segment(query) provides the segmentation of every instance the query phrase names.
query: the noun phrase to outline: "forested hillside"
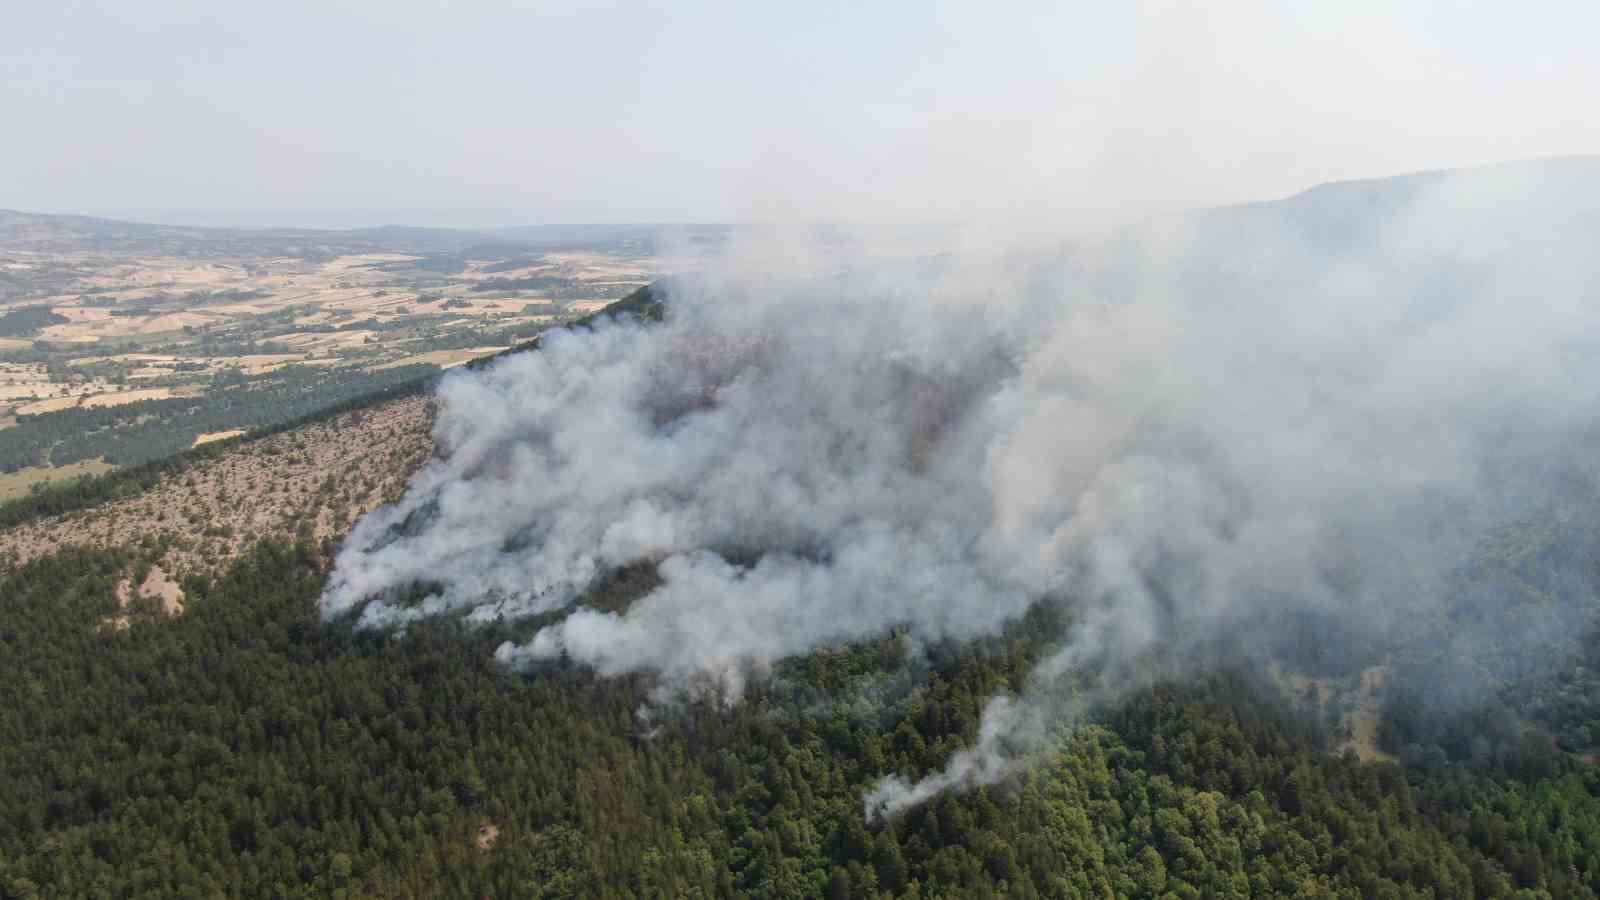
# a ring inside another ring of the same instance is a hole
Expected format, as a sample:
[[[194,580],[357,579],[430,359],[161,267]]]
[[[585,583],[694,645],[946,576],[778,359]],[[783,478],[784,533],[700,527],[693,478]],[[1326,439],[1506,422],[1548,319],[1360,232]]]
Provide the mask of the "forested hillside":
[[[1006,640],[934,652],[930,669],[879,714],[862,715],[847,698],[910,664],[899,638],[791,661],[734,707],[695,702],[641,734],[635,714],[649,687],[641,678],[610,680],[564,665],[524,678],[498,671],[489,652],[506,631],[423,624],[397,639],[320,626],[315,603],[322,576],[312,547],[264,542],[219,578],[186,581],[190,612],[168,622],[151,613],[122,633],[99,630],[116,576],[150,551],[70,551],[23,566],[0,581],[0,640],[10,673],[0,684],[0,886],[7,896],[621,896],[658,897],[1100,896],[1593,897],[1600,886],[1600,771],[1533,740],[1483,764],[1404,769],[1321,752],[1314,724],[1293,718],[1246,676],[1221,673],[1199,685],[1158,687],[1063,731],[1040,764],[994,787],[943,796],[887,823],[865,819],[859,792],[878,773],[927,771],[974,736],[980,699],[1019,680],[1049,623],[1024,622]]]

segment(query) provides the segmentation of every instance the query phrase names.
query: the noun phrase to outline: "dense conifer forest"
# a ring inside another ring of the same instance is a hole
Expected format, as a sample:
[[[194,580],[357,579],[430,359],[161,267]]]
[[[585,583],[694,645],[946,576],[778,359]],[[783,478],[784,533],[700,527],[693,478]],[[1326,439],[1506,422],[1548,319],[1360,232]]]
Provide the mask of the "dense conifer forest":
[[[315,603],[323,577],[313,547],[265,541],[217,580],[189,579],[189,613],[168,621],[147,610],[125,631],[104,628],[116,578],[160,553],[155,539],[123,553],[68,551],[10,571],[0,583],[0,647],[9,668],[0,690],[0,886],[6,897],[333,896],[680,896],[1593,897],[1600,888],[1600,770],[1529,736],[1477,762],[1404,767],[1325,752],[1317,721],[1295,715],[1243,673],[1219,673],[1199,684],[1157,686],[1062,730],[1044,760],[996,786],[941,796],[885,823],[865,818],[861,790],[882,773],[924,774],[973,738],[983,698],[1016,687],[1053,623],[1028,619],[1003,639],[931,651],[921,672],[898,637],[789,661],[734,705],[694,701],[644,729],[636,715],[650,688],[641,678],[601,679],[573,666],[514,676],[495,666],[491,650],[508,632],[433,622],[391,638],[320,624]],[[894,702],[869,715],[848,703],[852,694],[886,679],[906,684]],[[626,603],[626,581],[596,603]]]

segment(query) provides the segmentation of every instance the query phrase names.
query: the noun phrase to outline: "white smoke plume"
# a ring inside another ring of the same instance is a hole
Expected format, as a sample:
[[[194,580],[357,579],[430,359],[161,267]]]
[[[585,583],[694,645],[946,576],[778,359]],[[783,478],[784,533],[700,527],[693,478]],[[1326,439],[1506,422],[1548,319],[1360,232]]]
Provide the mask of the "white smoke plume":
[[[582,607],[497,656],[511,666],[566,656],[604,673],[655,672],[666,693],[714,680],[736,698],[746,679],[784,657],[905,629],[916,639],[964,639],[995,634],[1037,602],[1064,604],[1071,627],[1063,647],[1033,675],[1039,690],[990,702],[977,744],[921,783],[889,777],[867,795],[869,813],[892,813],[945,789],[996,781],[1048,730],[1050,685],[1060,673],[1090,666],[1103,692],[1137,681],[1140,658],[1194,653],[1221,640],[1267,647],[1276,613],[1311,610],[1372,634],[1437,611],[1449,575],[1489,526],[1521,516],[1595,474],[1583,436],[1600,409],[1596,285],[1600,285],[1600,161],[1575,159],[1319,189],[1281,203],[1200,213],[1045,252],[949,252],[886,265],[832,246],[764,243],[670,289],[665,322],[552,334],[540,350],[446,377],[439,390],[438,453],[399,503],[363,518],[346,541],[323,599],[324,615],[382,629],[434,614],[524,617],[567,608],[602,574],[637,561],[656,562],[662,584],[620,613]],[[420,605],[402,601],[418,585],[431,586]]]
[[[944,791],[997,782],[1015,768],[1019,756],[1015,752],[1041,740],[1045,732],[1043,707],[1020,703],[1012,698],[1002,696],[992,699],[984,710],[975,747],[955,753],[942,771],[914,783],[899,776],[887,776],[867,792],[863,804],[870,819],[889,817],[904,809],[920,804]]]

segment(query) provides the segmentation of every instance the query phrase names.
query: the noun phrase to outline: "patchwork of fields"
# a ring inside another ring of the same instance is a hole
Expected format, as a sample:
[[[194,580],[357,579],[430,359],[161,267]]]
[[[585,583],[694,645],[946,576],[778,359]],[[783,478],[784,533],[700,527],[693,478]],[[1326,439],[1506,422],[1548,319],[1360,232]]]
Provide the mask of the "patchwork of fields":
[[[253,231],[181,228],[0,212],[0,467],[7,496],[25,493],[35,484],[144,460],[155,454],[291,419],[362,390],[382,389],[526,342],[543,330],[594,312],[685,261],[658,254],[647,230],[529,229],[509,236],[419,229],[373,229],[361,232]]]

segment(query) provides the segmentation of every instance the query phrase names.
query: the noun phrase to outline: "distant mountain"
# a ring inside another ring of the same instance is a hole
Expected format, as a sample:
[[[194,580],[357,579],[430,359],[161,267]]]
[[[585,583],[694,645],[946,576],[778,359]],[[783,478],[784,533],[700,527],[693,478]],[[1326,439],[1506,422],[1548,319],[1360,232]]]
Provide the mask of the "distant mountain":
[[[555,250],[566,248],[592,247],[597,245],[651,252],[676,244],[698,247],[715,246],[725,241],[738,226],[710,224],[646,224],[615,225],[595,224],[560,224],[510,227],[495,229],[491,233],[498,240],[520,244],[542,250]]]
[[[1347,249],[1373,240],[1381,230],[1414,213],[1422,201],[1432,200],[1461,214],[1429,223],[1441,234],[1455,228],[1482,229],[1486,223],[1503,224],[1515,216],[1527,227],[1546,229],[1582,226],[1600,230],[1600,154],[1508,162],[1467,168],[1426,171],[1387,177],[1332,182],[1318,185],[1284,199],[1193,211],[1181,217],[1197,231],[1210,231],[1210,242],[1246,237],[1270,227],[1325,249]]]
[[[305,229],[251,229],[194,227],[140,223],[73,215],[39,214],[0,209],[0,249],[53,253],[92,251],[133,255],[163,255],[204,257],[227,256],[299,256],[383,251],[417,253],[453,252],[486,240],[484,234],[468,231],[394,226],[344,231]]]
[[[320,256],[374,252],[463,255],[479,258],[498,258],[521,252],[590,248],[652,252],[664,242],[681,242],[694,247],[724,241],[732,226],[710,225],[541,225],[485,230],[448,229],[395,225],[345,230],[286,228],[223,228],[152,224],[84,216],[0,210],[0,250],[63,253],[90,251],[121,254],[196,257]]]
[[[1473,274],[1462,253],[1483,261],[1532,253],[1549,253],[1572,242],[1600,243],[1600,154],[1532,160],[1322,184],[1282,199],[1194,210],[1151,219],[1073,246],[1064,254],[1068,277],[1087,277],[1106,298],[1128,298],[1179,286],[1188,297],[1221,298],[1233,292],[1275,292],[1304,298],[1305,267],[1359,257],[1372,276],[1382,278],[1387,293],[1431,306]]]

